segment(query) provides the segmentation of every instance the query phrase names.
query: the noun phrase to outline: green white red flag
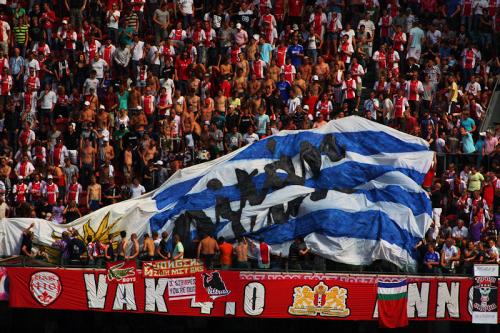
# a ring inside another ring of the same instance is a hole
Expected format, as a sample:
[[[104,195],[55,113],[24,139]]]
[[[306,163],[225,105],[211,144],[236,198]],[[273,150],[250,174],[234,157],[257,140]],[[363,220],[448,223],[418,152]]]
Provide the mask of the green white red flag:
[[[407,279],[395,282],[378,282],[378,308],[379,326],[385,328],[395,328],[408,326],[407,304],[408,302],[408,286]]]

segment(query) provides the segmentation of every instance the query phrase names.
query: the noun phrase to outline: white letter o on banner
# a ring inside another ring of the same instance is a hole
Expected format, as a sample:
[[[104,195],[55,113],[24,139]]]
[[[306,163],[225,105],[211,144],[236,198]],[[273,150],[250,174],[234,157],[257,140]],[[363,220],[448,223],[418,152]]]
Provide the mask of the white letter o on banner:
[[[244,312],[248,315],[252,316],[256,316],[260,315],[264,311],[265,299],[265,288],[263,284],[256,282],[251,282],[245,287],[244,296]]]

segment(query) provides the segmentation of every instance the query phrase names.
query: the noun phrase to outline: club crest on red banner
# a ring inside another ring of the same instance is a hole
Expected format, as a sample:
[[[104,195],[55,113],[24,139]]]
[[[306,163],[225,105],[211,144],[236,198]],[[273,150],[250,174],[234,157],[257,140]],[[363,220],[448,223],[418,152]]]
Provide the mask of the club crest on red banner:
[[[122,262],[111,263],[107,263],[107,283],[116,283],[120,284],[127,283],[132,283],[136,282],[136,266],[134,261],[120,261]]]
[[[60,280],[58,276],[51,272],[47,272],[44,271],[35,273],[31,276],[30,283],[30,290],[32,295],[36,301],[45,307],[51,304],[58,298],[61,293],[62,289],[62,285]]]
[[[347,317],[350,313],[350,309],[346,306],[347,294],[347,289],[336,286],[330,288],[322,281],[312,288],[307,285],[296,287],[294,289],[293,300],[293,304],[288,308],[288,312],[293,315],[306,316],[316,316],[319,314],[320,316],[337,317]]]

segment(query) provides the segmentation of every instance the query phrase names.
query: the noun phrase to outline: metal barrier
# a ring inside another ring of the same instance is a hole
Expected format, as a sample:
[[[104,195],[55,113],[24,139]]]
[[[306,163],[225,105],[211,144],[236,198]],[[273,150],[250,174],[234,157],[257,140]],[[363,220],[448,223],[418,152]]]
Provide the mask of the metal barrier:
[[[273,265],[268,269],[259,268],[254,260],[251,260],[248,268],[231,268],[223,269],[217,265],[212,268],[215,270],[222,270],[246,272],[270,272],[278,274],[298,273],[309,274],[336,274],[359,275],[401,275],[424,276],[443,276],[466,277],[470,277],[470,274],[456,273],[443,274],[442,272],[438,273],[406,272],[393,266],[389,263],[383,263],[380,265],[390,269],[373,269],[373,265],[367,266],[355,266],[339,263],[331,262],[321,269],[315,269],[315,267],[309,266],[302,269],[290,269],[286,260],[282,262],[280,267]],[[66,265],[56,264],[51,264],[44,261],[34,259],[21,256],[14,256],[8,258],[0,259],[0,267],[29,267],[42,268],[65,269],[87,269],[91,270],[100,269],[105,269],[105,267],[97,267],[78,263]],[[141,269],[143,261],[136,260],[138,269]],[[331,266],[337,266],[337,269]]]

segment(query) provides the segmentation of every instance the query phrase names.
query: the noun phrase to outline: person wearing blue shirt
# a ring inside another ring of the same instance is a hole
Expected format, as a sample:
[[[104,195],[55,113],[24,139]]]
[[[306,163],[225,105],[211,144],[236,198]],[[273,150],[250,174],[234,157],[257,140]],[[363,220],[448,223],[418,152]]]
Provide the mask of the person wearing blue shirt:
[[[271,55],[273,51],[273,48],[271,44],[266,42],[264,38],[262,37],[260,37],[260,55],[262,60],[268,65],[270,64],[271,59]]]
[[[439,253],[435,251],[435,246],[432,244],[428,244],[427,247],[427,252],[425,253],[423,263],[424,261],[424,271],[427,273],[438,273],[440,262],[440,257]]]
[[[475,147],[473,139],[471,134],[463,127],[460,128],[461,131],[462,141],[462,152],[465,154],[471,154],[475,152]]]
[[[464,128],[467,132],[474,132],[476,129],[475,121],[471,118],[470,119],[469,114],[468,112],[464,112],[463,111],[462,116],[460,123],[460,126]]]
[[[461,5],[462,1],[460,0],[448,0],[447,3],[447,14],[448,18],[447,23],[453,31],[454,30],[458,30],[459,25],[460,23]]]
[[[285,103],[287,102],[289,98],[289,94],[291,87],[290,83],[286,80],[285,81],[285,77],[284,73],[281,73],[280,75],[280,79],[277,83],[277,87],[280,93],[281,100]]]
[[[302,45],[298,44],[298,39],[296,36],[293,41],[293,44],[289,46],[287,52],[295,68],[299,68],[302,64],[304,56],[304,49]]]

